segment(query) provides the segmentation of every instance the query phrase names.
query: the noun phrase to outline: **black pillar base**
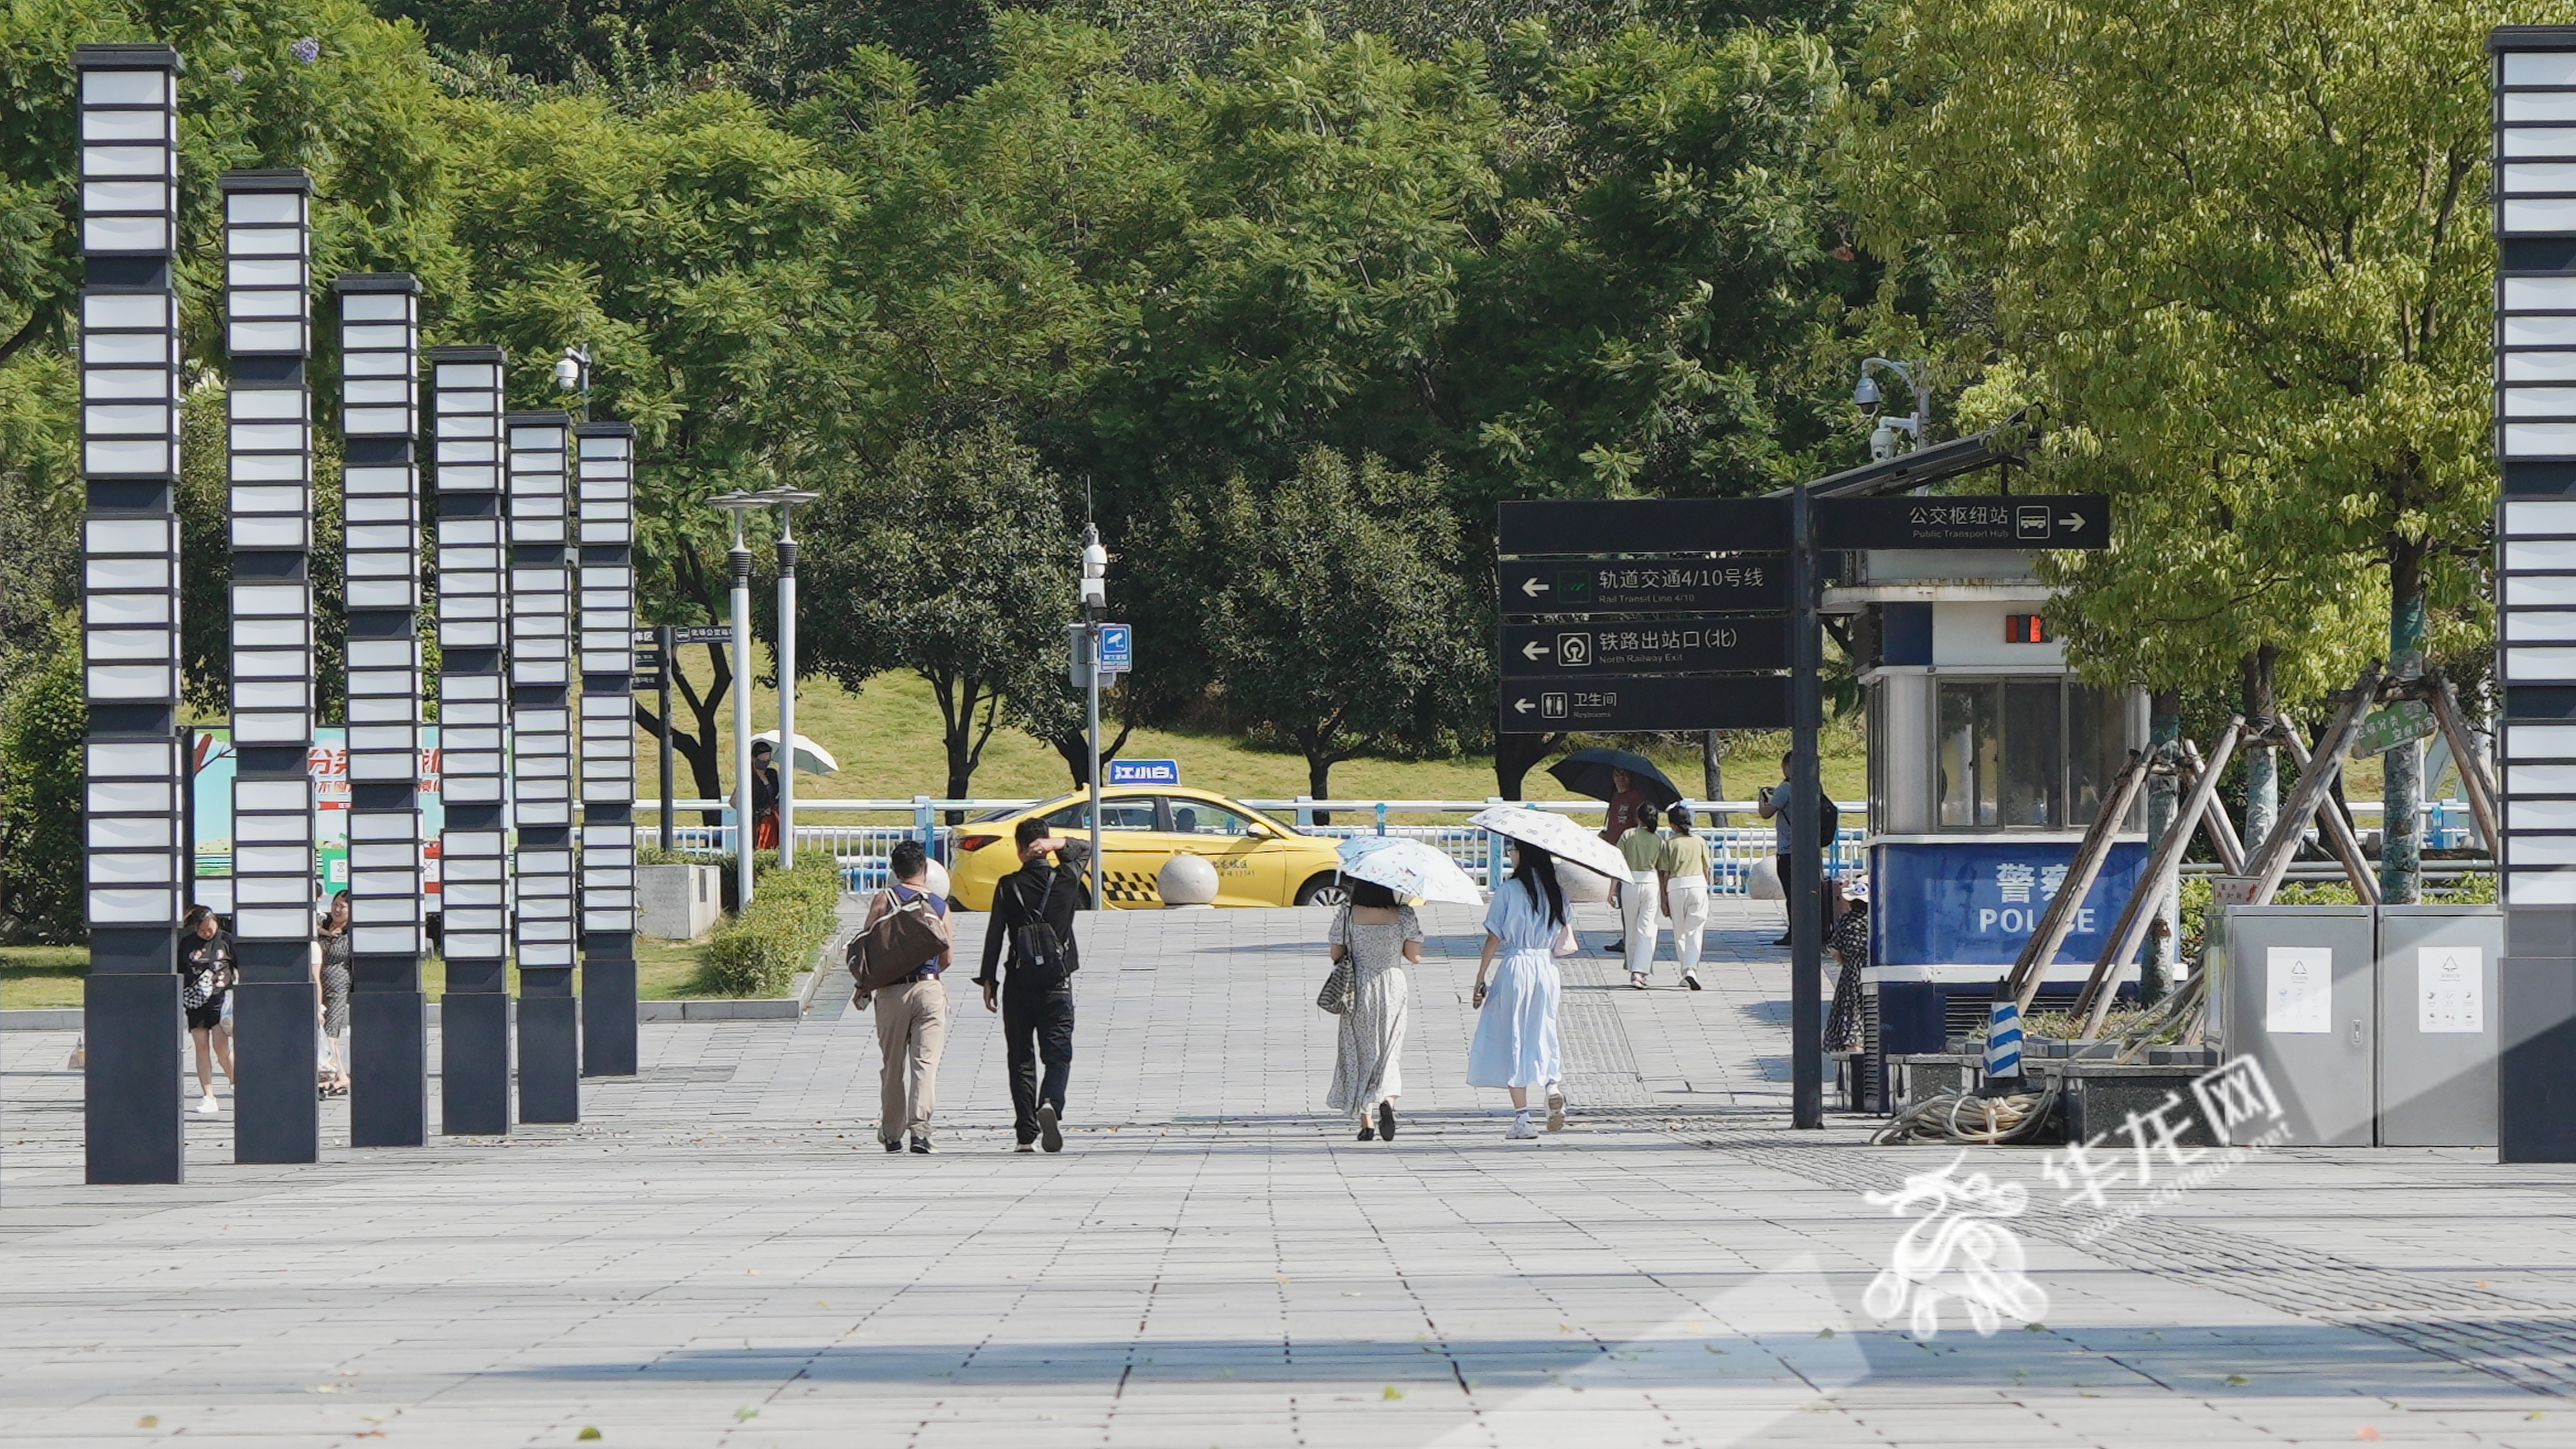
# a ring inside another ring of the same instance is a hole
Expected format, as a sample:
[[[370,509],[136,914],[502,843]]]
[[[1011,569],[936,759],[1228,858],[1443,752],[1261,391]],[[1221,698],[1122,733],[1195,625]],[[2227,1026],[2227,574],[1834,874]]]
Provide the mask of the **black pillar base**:
[[[580,1001],[570,995],[522,996],[518,1003],[519,1119],[527,1123],[575,1123],[579,1122]]]
[[[426,1135],[426,995],[419,991],[357,991],[351,996],[350,1127],[352,1147],[408,1147],[424,1145]]]
[[[175,1184],[184,1181],[184,1116],[182,1048],[186,1045],[177,975],[165,972],[154,974],[93,974],[86,979],[84,994],[85,1069],[85,1181],[91,1184]]]
[[[451,991],[441,999],[442,1135],[505,1135],[510,1129],[510,998],[498,992],[459,993]]]
[[[635,1075],[638,1071],[637,966],[632,959],[620,961],[587,960],[582,969],[582,1075],[594,1077]]]
[[[2499,1160],[2505,1162],[2576,1162],[2576,959],[2505,956],[2499,963],[2499,998],[2494,1008],[2501,1036],[2497,1078],[2498,1096]]]
[[[233,987],[234,1053],[240,1076],[235,1085],[235,1160],[239,1163],[307,1163],[319,1160],[318,1065],[315,992],[308,982],[243,982]]]

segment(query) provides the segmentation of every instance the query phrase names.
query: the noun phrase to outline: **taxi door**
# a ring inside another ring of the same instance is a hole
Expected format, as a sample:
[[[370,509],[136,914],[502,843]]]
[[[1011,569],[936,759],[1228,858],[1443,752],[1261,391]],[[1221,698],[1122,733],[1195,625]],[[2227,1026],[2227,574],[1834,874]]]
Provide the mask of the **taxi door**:
[[[1162,802],[1168,832],[1161,837],[1171,852],[1197,854],[1215,867],[1218,883],[1218,906],[1277,906],[1287,904],[1284,894],[1294,886],[1285,880],[1284,850],[1275,835],[1225,806],[1193,797],[1166,796]]]
[[[1149,796],[1104,795],[1101,805],[1103,903],[1108,908],[1155,906],[1161,902],[1155,884],[1169,849],[1156,828],[1156,798]],[[1088,839],[1088,801],[1078,801],[1045,817],[1051,833],[1070,839]]]

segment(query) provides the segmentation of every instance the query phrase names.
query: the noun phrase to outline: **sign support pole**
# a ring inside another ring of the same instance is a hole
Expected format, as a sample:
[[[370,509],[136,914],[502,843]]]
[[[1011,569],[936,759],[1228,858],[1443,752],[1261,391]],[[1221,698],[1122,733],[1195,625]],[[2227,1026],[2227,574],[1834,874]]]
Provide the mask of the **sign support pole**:
[[[1791,692],[1792,754],[1790,793],[1791,878],[1787,883],[1792,976],[1792,1099],[1794,1128],[1813,1129],[1822,1127],[1823,1027],[1821,874],[1816,835],[1819,822],[1816,806],[1821,789],[1818,749],[1822,713],[1820,587],[1814,541],[1812,501],[1806,484],[1800,483],[1791,496]]]
[[[660,660],[656,677],[659,717],[664,724],[659,738],[660,850],[666,854],[674,851],[674,754],[671,706],[671,681],[677,645],[673,626],[658,626],[657,652]]]
[[[1104,908],[1104,877],[1101,850],[1101,790],[1100,727],[1101,629],[1098,619],[1088,620],[1083,634],[1089,663],[1086,696],[1088,767],[1089,866],[1091,910],[1098,911]]]

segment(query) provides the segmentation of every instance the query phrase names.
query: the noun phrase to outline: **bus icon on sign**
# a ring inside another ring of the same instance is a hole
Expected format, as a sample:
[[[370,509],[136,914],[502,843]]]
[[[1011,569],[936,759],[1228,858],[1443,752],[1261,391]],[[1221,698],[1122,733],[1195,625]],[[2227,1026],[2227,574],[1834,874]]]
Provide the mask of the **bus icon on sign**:
[[[2044,506],[2020,506],[2015,509],[2016,540],[2047,540],[2051,535],[2050,508]]]

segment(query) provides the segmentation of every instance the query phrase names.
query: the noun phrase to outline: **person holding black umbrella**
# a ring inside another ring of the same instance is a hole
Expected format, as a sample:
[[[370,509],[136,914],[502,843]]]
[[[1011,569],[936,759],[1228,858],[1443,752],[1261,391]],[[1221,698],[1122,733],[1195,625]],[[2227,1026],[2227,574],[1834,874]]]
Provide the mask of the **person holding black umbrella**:
[[[1681,792],[1650,760],[1632,752],[1591,746],[1570,753],[1548,769],[1548,774],[1569,789],[1607,802],[1606,821],[1600,839],[1616,847],[1637,825],[1641,807],[1668,807],[1681,799]],[[1626,885],[1629,875],[1614,877],[1614,896],[1623,911],[1623,937],[1631,929],[1626,913],[1633,891]],[[1625,939],[1615,939],[1605,948],[1609,954],[1624,954]],[[1650,917],[1655,905],[1650,902],[1647,907]]]

